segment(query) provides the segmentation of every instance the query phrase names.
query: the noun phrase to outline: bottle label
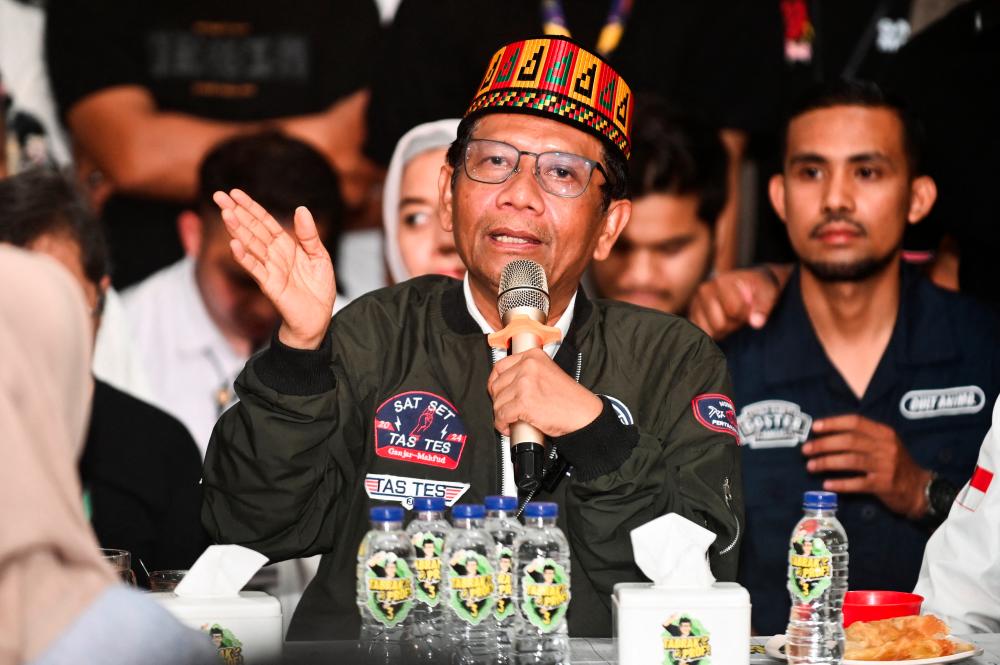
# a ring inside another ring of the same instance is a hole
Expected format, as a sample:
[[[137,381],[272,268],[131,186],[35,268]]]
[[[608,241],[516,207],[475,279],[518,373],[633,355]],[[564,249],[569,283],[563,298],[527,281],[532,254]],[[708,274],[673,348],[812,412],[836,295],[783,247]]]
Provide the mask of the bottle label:
[[[442,579],[442,568],[441,555],[443,543],[443,539],[431,532],[419,532],[412,535],[411,540],[415,555],[413,562],[413,566],[416,577],[416,598],[430,607],[438,606],[440,599],[440,587]]]
[[[664,652],[663,665],[710,665],[711,647],[709,633],[699,620],[689,613],[679,613],[671,616],[663,622],[662,626],[664,630],[661,635]]]
[[[393,627],[401,623],[409,613],[413,605],[413,577],[405,559],[390,551],[379,550],[367,559],[365,577],[367,592],[367,608],[374,618],[387,627]]]
[[[494,613],[496,620],[501,621],[514,614],[515,608],[513,600],[513,578],[512,574],[513,556],[512,550],[508,547],[499,544],[498,549],[498,567],[496,575],[497,598]]]
[[[814,536],[817,526],[815,520],[807,520],[796,531],[791,541],[788,555],[789,559],[788,574],[788,590],[799,602],[808,603],[820,597],[831,586],[832,570],[832,556],[823,540]]]
[[[450,605],[460,620],[473,625],[478,625],[492,613],[495,603],[494,572],[492,566],[487,558],[474,550],[462,550],[454,551],[449,561]]]
[[[552,559],[537,557],[526,566],[521,580],[522,588],[522,611],[531,624],[543,632],[550,632],[559,627],[567,610],[570,598],[569,581],[564,567]]]

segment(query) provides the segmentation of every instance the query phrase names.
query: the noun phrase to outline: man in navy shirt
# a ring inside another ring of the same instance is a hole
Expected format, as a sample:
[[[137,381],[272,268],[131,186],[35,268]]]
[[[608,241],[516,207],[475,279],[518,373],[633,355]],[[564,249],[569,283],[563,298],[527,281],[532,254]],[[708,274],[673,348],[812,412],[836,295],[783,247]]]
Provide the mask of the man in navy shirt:
[[[944,519],[957,487],[967,480],[975,465],[979,444],[989,427],[989,409],[1000,388],[1000,325],[992,313],[964,296],[941,290],[899,262],[904,229],[927,215],[936,198],[936,184],[919,170],[918,131],[906,112],[869,84],[840,82],[816,91],[793,111],[786,127],[782,173],[771,178],[769,193],[776,212],[785,224],[799,263],[764,328],[742,330],[724,343],[734,382],[741,438],[748,528],[740,565],[740,579],[752,595],[754,629],[763,634],[783,632],[788,620],[789,594],[786,590],[788,539],[799,516],[803,490],[823,489],[841,493],[839,516],[850,540],[849,586],[854,589],[912,589],[917,579],[923,550],[935,519]]]

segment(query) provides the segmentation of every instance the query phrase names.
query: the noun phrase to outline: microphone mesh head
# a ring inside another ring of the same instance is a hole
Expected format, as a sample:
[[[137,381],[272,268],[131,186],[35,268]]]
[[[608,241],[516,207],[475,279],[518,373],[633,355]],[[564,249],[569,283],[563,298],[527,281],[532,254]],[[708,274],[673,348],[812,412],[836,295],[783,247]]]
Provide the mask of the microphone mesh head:
[[[547,279],[543,268],[536,262],[524,259],[517,259],[510,262],[504,267],[500,279],[498,301],[499,312],[502,320],[509,310],[520,307],[531,307],[541,310],[544,316],[548,315],[549,303]]]

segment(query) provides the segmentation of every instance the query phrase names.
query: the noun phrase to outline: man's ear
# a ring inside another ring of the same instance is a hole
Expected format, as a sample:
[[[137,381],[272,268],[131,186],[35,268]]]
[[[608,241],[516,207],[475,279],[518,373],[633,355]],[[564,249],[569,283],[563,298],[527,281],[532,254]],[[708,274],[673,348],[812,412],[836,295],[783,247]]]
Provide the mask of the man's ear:
[[[611,202],[602,222],[602,226],[593,254],[593,260],[600,261],[606,259],[619,236],[629,221],[632,210],[632,202],[627,199],[619,199]]]
[[[911,186],[910,205],[907,217],[908,224],[915,224],[922,220],[931,210],[937,198],[937,189],[935,181],[929,176],[919,176],[913,180]]]
[[[195,257],[199,254],[203,239],[203,224],[202,220],[198,214],[190,210],[184,210],[179,215],[177,221],[177,225],[180,241],[186,256],[191,257]]]
[[[441,167],[439,175],[439,221],[443,229],[448,232],[453,232],[453,201],[452,178],[454,169],[450,165],[446,164]]]
[[[785,198],[785,183],[783,174],[775,174],[770,179],[768,185],[768,192],[771,204],[777,215],[781,219],[783,223],[786,221]]]

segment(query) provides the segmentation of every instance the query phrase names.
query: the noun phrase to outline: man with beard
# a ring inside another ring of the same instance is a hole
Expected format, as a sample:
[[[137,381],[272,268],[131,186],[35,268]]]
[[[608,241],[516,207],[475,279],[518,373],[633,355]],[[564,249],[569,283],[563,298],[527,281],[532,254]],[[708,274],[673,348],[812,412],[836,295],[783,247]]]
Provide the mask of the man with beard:
[[[742,448],[748,529],[741,560],[741,582],[751,591],[755,628],[764,634],[782,631],[788,619],[788,593],[775,581],[785,577],[788,528],[799,517],[802,491],[820,489],[842,493],[838,515],[851,539],[851,587],[908,590],[915,584],[930,527],[947,512],[956,490],[973,472],[979,443],[989,427],[989,409],[1000,386],[1000,327],[991,312],[962,295],[944,292],[899,262],[904,228],[923,219],[935,201],[936,184],[919,170],[918,129],[905,111],[870,84],[840,82],[815,91],[792,112],[786,125],[782,173],[771,178],[769,190],[773,206],[785,225],[799,262],[767,323],[758,330],[747,328],[729,338],[724,345],[734,381]]]

